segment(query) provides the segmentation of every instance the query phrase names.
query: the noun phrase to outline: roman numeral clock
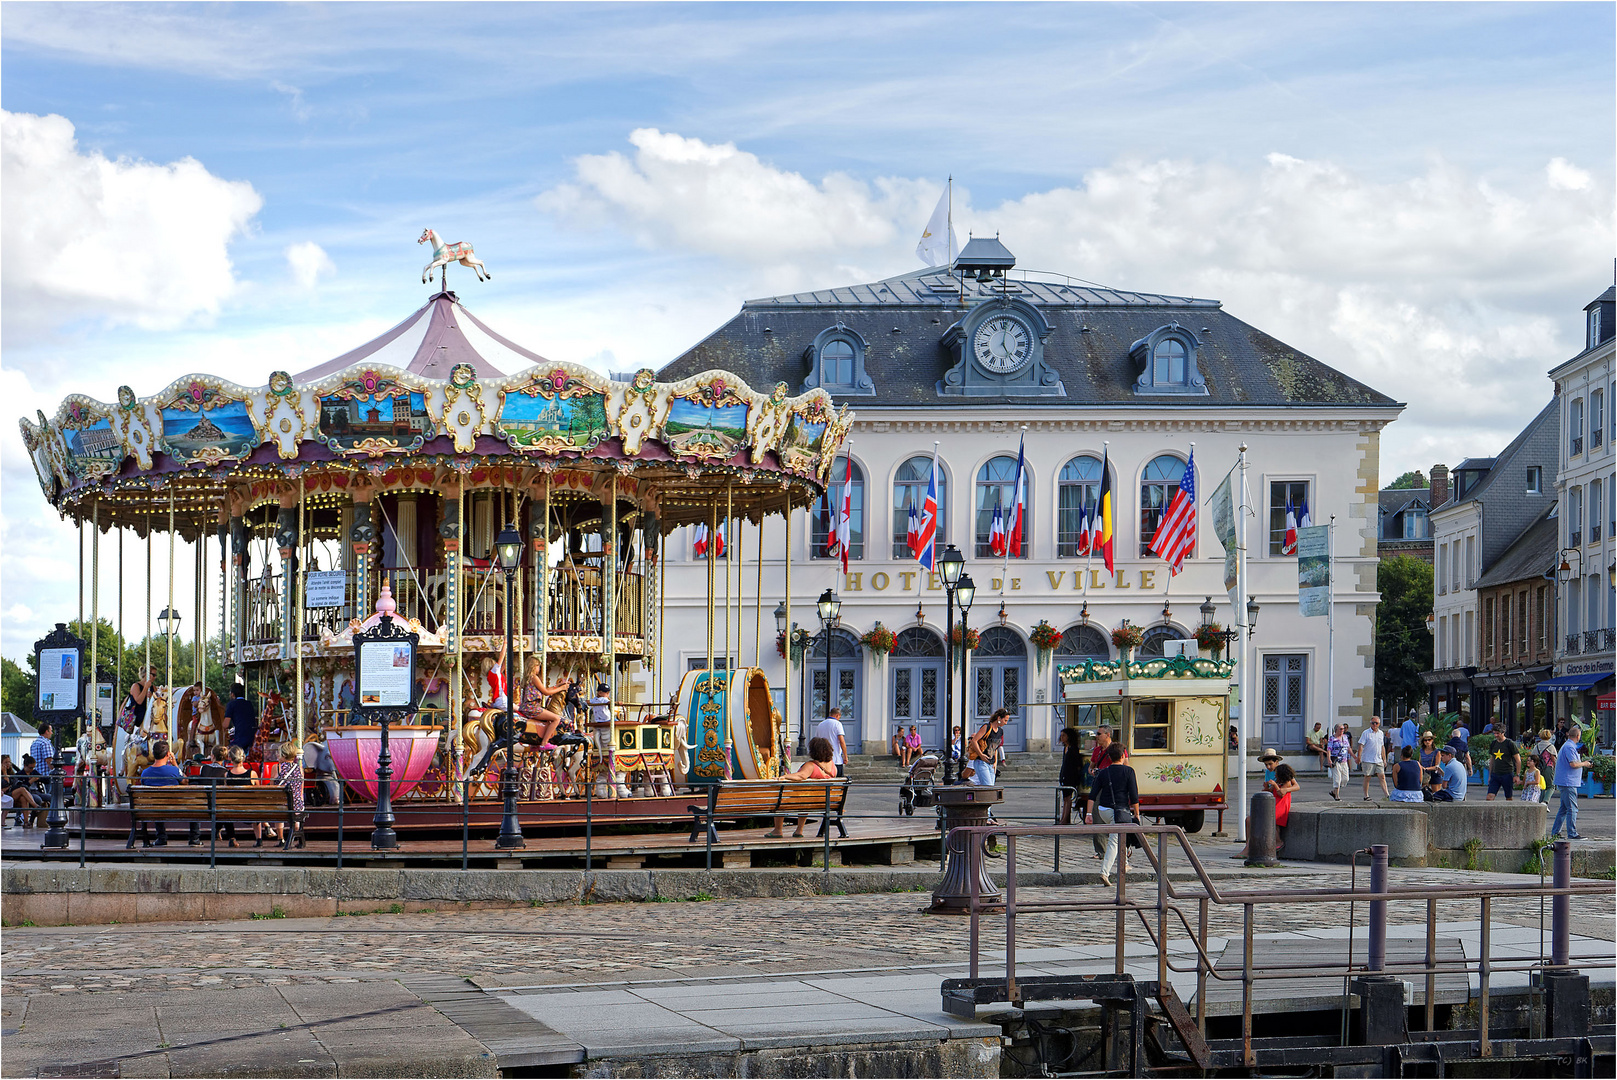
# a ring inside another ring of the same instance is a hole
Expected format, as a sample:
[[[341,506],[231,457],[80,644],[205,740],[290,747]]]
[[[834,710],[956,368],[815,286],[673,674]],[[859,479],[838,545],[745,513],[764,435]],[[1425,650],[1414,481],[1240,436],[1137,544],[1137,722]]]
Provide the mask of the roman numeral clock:
[[[978,305],[945,332],[939,344],[952,364],[937,387],[941,394],[972,396],[1061,396],[1066,393],[1058,375],[1044,364],[1044,349],[1053,329],[1036,307],[1018,298],[1001,296]]]

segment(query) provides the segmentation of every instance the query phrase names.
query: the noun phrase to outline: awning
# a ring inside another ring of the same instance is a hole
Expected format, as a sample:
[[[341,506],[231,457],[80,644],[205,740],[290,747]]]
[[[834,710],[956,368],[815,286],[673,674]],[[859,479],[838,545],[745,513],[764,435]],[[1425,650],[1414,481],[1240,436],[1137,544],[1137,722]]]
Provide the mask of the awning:
[[[1565,675],[1538,683],[1535,689],[1542,692],[1551,691],[1566,691],[1587,689],[1604,680],[1613,678],[1613,672],[1597,672],[1591,673]]]

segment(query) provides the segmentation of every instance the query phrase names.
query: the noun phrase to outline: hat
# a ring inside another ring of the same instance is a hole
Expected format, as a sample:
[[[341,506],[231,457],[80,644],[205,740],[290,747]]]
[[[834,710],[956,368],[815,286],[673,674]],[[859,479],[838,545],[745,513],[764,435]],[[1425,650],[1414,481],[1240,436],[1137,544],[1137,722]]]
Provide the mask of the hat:
[[[1452,756],[1457,756],[1457,751],[1454,743],[1450,742],[1442,745],[1439,749],[1439,753],[1446,753]]]
[[[1276,760],[1280,760],[1281,756],[1277,751],[1272,748],[1265,748],[1259,755],[1259,761]]]
[[[1434,733],[1429,730],[1421,732],[1421,738],[1435,738]]]

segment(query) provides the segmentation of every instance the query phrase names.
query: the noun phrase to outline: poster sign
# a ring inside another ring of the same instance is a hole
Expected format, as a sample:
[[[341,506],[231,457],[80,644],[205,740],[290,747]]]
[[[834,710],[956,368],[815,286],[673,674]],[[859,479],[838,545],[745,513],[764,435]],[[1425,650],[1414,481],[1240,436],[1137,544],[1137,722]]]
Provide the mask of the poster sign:
[[[80,697],[81,645],[42,648],[38,652],[39,676],[36,712],[76,712],[81,708]]]
[[[336,571],[312,571],[306,574],[304,588],[306,609],[341,607],[346,602],[346,571]]]
[[[415,642],[400,637],[378,640],[356,641],[358,682],[357,703],[360,708],[407,708],[413,703]]]
[[[1329,524],[1298,529],[1297,536],[1299,599],[1299,612],[1301,616],[1327,616],[1329,605],[1331,569]]]
[[[110,682],[98,682],[95,697],[95,709],[96,723],[103,727],[111,727],[114,722],[114,685]]]
[[[1225,552],[1224,583],[1226,591],[1234,589],[1237,583],[1237,544],[1235,511],[1231,489],[1231,479],[1234,474],[1233,469],[1218,486],[1208,501],[1215,534]]]

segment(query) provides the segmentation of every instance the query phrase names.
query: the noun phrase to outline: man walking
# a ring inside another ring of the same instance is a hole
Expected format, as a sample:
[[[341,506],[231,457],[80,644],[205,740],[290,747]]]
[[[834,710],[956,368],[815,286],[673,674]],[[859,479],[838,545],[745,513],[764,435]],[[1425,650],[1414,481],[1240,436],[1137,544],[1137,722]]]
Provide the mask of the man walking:
[[[1515,780],[1521,765],[1520,753],[1516,743],[1502,733],[1491,744],[1491,758],[1486,801],[1492,801],[1501,789],[1507,802],[1512,800]]]
[[[250,751],[256,738],[258,722],[253,705],[248,697],[243,683],[237,682],[231,688],[231,699],[226,708],[225,713],[230,729],[230,745]]]
[[[1379,716],[1371,716],[1369,727],[1362,733],[1358,741],[1358,760],[1363,773],[1364,789],[1364,801],[1370,801],[1370,780],[1373,775],[1379,779],[1383,800],[1389,795],[1385,774],[1385,757],[1386,743]]]
[[[1124,755],[1122,746],[1114,743],[1107,749],[1108,764],[1093,780],[1084,823],[1120,824],[1137,822],[1139,815],[1139,799],[1135,774],[1132,768],[1122,763]],[[1102,884],[1112,886],[1111,875],[1118,862],[1121,835],[1116,833],[1107,834],[1101,872]]]
[[[839,708],[831,708],[828,712],[826,719],[819,722],[814,729],[814,737],[824,738],[831,744],[833,751],[832,761],[838,778],[844,777],[847,754],[845,731],[840,719],[841,715]]]
[[[1554,780],[1560,804],[1549,835],[1553,839],[1558,838],[1564,817],[1567,829],[1566,835],[1569,840],[1579,840],[1584,838],[1577,832],[1577,789],[1582,784],[1583,770],[1590,764],[1578,753],[1581,742],[1581,728],[1569,725],[1566,738],[1557,755]]]
[[[1419,740],[1419,728],[1411,714],[1406,714],[1406,718],[1399,728],[1401,746],[1417,747]]]
[[[27,756],[32,756],[36,768],[42,776],[49,777],[52,763],[57,754],[53,739],[53,727],[49,721],[39,723],[36,739],[32,742]]]

